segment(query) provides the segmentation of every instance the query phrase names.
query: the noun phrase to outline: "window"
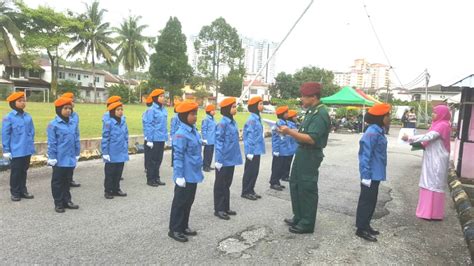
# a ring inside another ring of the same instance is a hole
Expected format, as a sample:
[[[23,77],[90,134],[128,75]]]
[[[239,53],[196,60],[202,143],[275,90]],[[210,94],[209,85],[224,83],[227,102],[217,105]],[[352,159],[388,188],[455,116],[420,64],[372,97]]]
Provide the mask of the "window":
[[[29,77],[32,78],[40,78],[40,73],[39,71],[30,69],[29,72]]]
[[[250,89],[250,94],[254,95],[257,94],[258,94],[258,90],[256,89]]]
[[[65,79],[65,73],[63,72],[59,72],[59,79]]]
[[[95,82],[98,83],[100,82],[100,77],[96,77],[96,78]]]
[[[83,79],[88,79],[90,77],[87,75],[82,76],[85,78]]]
[[[77,80],[80,81],[81,79],[81,75],[79,73],[77,76]]]
[[[68,78],[76,78],[76,74],[74,73],[68,73]]]

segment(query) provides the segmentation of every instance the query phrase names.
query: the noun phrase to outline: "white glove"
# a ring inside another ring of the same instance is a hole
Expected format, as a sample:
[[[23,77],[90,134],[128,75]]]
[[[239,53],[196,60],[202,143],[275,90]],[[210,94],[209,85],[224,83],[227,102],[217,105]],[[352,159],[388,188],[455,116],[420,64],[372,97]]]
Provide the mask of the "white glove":
[[[223,166],[223,164],[216,162],[215,163],[215,168],[219,171]]]
[[[371,179],[362,179],[361,182],[361,184],[367,187],[370,187],[371,185]]]
[[[102,157],[105,161],[110,162],[110,155],[103,155]]]
[[[146,145],[151,149],[153,148],[153,142],[147,141]]]
[[[12,158],[12,157],[11,153],[3,153],[3,158],[6,159],[11,160]]]
[[[273,155],[277,157],[279,157],[279,152],[273,152]]]
[[[185,187],[186,185],[186,183],[185,178],[180,177],[182,178],[177,178],[175,182],[177,186],[178,185],[180,187]]]
[[[204,139],[202,141],[206,146],[208,143],[208,141]]]
[[[247,154],[247,156],[246,156],[248,160],[252,161],[254,157],[254,155],[252,154]]]
[[[77,162],[80,158],[80,156],[76,156],[76,157]]]
[[[47,161],[47,165],[51,166],[55,166],[57,163],[57,159],[48,159]]]

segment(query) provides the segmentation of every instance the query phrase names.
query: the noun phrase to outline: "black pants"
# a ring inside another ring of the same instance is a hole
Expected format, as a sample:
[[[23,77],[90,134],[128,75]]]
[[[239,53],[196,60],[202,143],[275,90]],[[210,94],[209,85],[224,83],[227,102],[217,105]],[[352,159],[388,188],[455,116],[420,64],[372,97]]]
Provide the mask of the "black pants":
[[[163,157],[164,150],[164,146],[165,142],[162,141],[158,142],[153,142],[153,147],[151,150],[146,144],[145,147],[145,152],[146,154],[148,149],[148,153],[145,157],[146,162],[145,163],[146,168],[147,172],[146,173],[148,182],[156,182],[160,180],[160,176],[159,172],[161,165]]]
[[[105,163],[104,170],[105,174],[104,187],[104,192],[113,193],[120,191],[120,179],[122,175],[124,166],[124,165],[123,161],[122,163]]]
[[[22,194],[27,193],[26,183],[27,175],[27,171],[29,167],[31,156],[25,156],[23,157],[11,158],[10,187],[10,191],[12,196],[20,197]]]
[[[206,145],[204,146],[203,157],[203,168],[210,168],[211,166],[212,161],[213,157],[214,149],[214,145]]]
[[[147,166],[149,158],[148,159],[149,155],[150,149],[146,149],[149,147],[147,146],[146,145],[147,141],[144,141],[144,164],[145,172],[146,172],[148,168]]]
[[[172,145],[171,150],[171,167],[173,167],[174,163],[174,148]]]
[[[223,167],[219,170],[216,169],[216,177],[214,185],[214,209],[216,212],[221,211],[230,211],[230,188],[232,183],[234,172],[235,166],[226,166],[228,167]]]
[[[282,179],[289,179],[291,166],[293,158],[293,155],[289,156],[284,156],[285,158],[285,166],[284,171],[282,175]]]
[[[251,194],[255,194],[255,193],[254,189],[259,172],[260,162],[260,155],[254,155],[253,159],[250,162],[250,160],[246,158],[246,159],[243,178],[242,183],[242,195]]]
[[[356,218],[356,226],[358,229],[367,230],[369,229],[370,223],[376,206],[380,181],[375,181],[371,180],[371,186],[369,187],[361,184],[361,190],[359,199],[358,204]]]
[[[71,171],[68,177],[68,178],[71,184],[74,180],[73,181],[74,168],[73,171]]]
[[[280,180],[285,176],[286,172],[286,167],[288,159],[286,158],[289,156],[273,156],[272,165],[272,171],[270,181],[270,185],[280,185]]]
[[[194,201],[197,187],[197,183],[186,183],[185,187],[180,187],[175,185],[173,202],[172,203],[170,218],[169,230],[175,232],[184,232],[185,229],[189,228],[189,220],[191,208]]]
[[[69,177],[74,169],[74,167],[60,167],[54,166],[53,169],[51,184],[52,192],[53,197],[55,206],[62,207],[67,203],[71,201],[70,186],[70,182]]]

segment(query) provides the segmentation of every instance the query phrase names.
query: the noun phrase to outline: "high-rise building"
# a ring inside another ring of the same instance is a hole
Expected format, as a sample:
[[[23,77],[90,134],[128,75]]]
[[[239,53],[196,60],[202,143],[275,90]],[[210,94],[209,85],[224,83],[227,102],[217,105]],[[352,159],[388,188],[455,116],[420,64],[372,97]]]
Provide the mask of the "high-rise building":
[[[388,83],[390,87],[390,67],[386,65],[376,63],[370,64],[367,60],[363,59],[356,59],[353,66],[351,66],[349,72],[334,72],[334,83],[339,86],[351,86],[359,88],[366,90],[370,90],[374,91],[381,88],[386,88]]]

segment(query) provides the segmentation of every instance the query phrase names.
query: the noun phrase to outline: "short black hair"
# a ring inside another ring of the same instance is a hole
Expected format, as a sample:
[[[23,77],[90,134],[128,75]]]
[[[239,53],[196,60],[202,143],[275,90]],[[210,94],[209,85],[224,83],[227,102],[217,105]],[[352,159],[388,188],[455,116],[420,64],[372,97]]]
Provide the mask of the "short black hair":
[[[375,124],[381,126],[379,127],[384,127],[383,118],[384,120],[385,115],[381,115],[379,116],[373,115],[369,113],[366,113],[365,115],[365,119],[364,119],[366,123],[371,124]]]

